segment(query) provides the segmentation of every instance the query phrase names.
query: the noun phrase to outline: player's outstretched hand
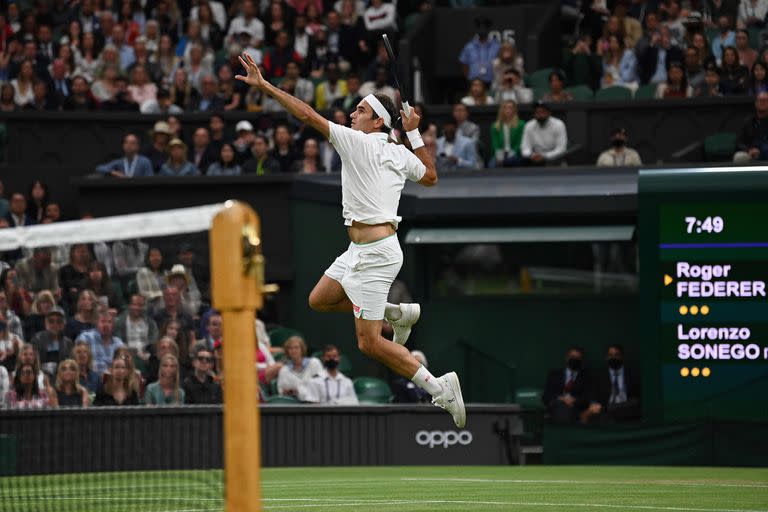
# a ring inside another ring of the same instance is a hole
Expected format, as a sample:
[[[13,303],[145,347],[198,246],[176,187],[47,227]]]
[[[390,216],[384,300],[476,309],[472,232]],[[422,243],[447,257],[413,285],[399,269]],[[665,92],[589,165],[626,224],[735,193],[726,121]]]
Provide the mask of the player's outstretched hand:
[[[411,131],[418,128],[420,120],[420,117],[416,113],[414,107],[409,107],[410,111],[408,115],[402,110],[400,112],[403,127],[406,132]]]
[[[235,78],[257,88],[262,89],[266,82],[258,66],[252,58],[247,52],[244,52],[239,58],[241,64],[247,73],[248,76],[236,75]]]

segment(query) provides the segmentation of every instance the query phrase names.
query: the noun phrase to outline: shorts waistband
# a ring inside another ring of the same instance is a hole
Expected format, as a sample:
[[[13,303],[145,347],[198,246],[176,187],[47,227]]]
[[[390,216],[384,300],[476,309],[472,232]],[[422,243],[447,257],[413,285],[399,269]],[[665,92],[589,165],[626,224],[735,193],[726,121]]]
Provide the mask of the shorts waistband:
[[[387,236],[383,238],[369,242],[361,243],[350,242],[354,245],[360,247],[368,247],[385,242],[387,240],[393,237],[396,237],[397,233],[393,233],[393,234]]]

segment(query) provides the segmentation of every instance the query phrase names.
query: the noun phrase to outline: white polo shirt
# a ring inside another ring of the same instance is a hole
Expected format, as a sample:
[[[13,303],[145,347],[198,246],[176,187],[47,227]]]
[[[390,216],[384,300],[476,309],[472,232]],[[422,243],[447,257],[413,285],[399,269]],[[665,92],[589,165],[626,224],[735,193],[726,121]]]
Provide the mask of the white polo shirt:
[[[401,193],[406,179],[417,182],[426,174],[426,167],[416,156],[403,145],[388,142],[388,135],[382,132],[367,133],[329,122],[330,131],[329,140],[339,154],[342,162],[341,174],[342,178],[342,202],[345,225],[351,226],[353,221],[370,225],[391,223],[396,229],[402,218],[397,213]]]

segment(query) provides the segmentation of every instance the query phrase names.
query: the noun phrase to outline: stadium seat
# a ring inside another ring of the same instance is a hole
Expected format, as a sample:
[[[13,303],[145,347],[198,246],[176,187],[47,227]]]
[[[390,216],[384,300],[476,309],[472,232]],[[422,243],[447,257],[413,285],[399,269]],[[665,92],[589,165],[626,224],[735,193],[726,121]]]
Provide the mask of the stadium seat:
[[[285,327],[279,327],[269,331],[268,333],[270,340],[271,345],[277,347],[281,347],[285,341],[289,338],[293,336],[302,336],[300,332],[294,329]]]
[[[736,150],[737,136],[735,133],[725,132],[721,132],[709,136],[704,139],[704,153],[707,161],[731,161]]]
[[[632,91],[626,87],[620,86],[612,86],[597,90],[595,96],[595,100],[600,101],[624,101],[631,100],[633,97]]]
[[[529,77],[529,87],[534,89],[541,88],[548,89],[549,85],[549,74],[552,72],[553,68],[543,68],[532,73]]]
[[[763,29],[753,26],[748,27],[749,40],[749,44],[751,48],[756,48],[758,49],[764,47],[761,34]]]
[[[391,402],[393,398],[389,385],[381,379],[370,377],[358,377],[353,381],[355,391],[360,402],[363,403],[385,404]]]
[[[280,404],[289,405],[294,404],[292,405],[300,404],[299,400],[291,396],[271,396],[266,398],[265,402],[271,404]]]
[[[579,101],[589,101],[593,100],[594,96],[593,90],[589,87],[585,85],[578,85],[566,88],[566,90],[574,96],[574,100]]]
[[[543,393],[541,389],[537,388],[521,388],[516,391],[515,401],[522,409],[531,410],[540,410],[544,408],[542,398]]]
[[[638,88],[634,95],[634,99],[641,99],[639,100],[648,99],[654,99],[657,86],[654,84],[646,84],[648,85],[643,85]]]
[[[538,87],[540,88],[535,88],[533,89],[534,97],[534,101],[538,101],[540,99],[546,94],[550,91],[548,87],[543,87],[545,88]]]

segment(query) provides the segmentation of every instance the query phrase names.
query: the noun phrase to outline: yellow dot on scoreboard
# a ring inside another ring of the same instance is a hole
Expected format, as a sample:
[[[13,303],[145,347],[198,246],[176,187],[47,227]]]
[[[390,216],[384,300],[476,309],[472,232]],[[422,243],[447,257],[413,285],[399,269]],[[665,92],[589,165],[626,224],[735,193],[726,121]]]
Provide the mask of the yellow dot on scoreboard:
[[[683,367],[682,369],[681,367],[680,373],[682,377],[688,377],[689,373],[689,369],[687,367]]]
[[[711,371],[708,367],[704,367],[701,373],[703,377],[709,377],[711,373]]]
[[[697,367],[695,367],[691,369],[691,375],[694,377],[698,377],[700,373],[700,369]]]
[[[694,305],[690,307],[690,314],[693,315],[697,315],[699,311],[699,310],[698,306]]]
[[[710,310],[709,306],[705,305],[702,305],[700,309],[700,313],[703,315],[707,315],[710,311]]]
[[[686,315],[688,313],[688,309],[687,306],[683,305],[681,305],[679,309],[679,313],[682,315]]]

